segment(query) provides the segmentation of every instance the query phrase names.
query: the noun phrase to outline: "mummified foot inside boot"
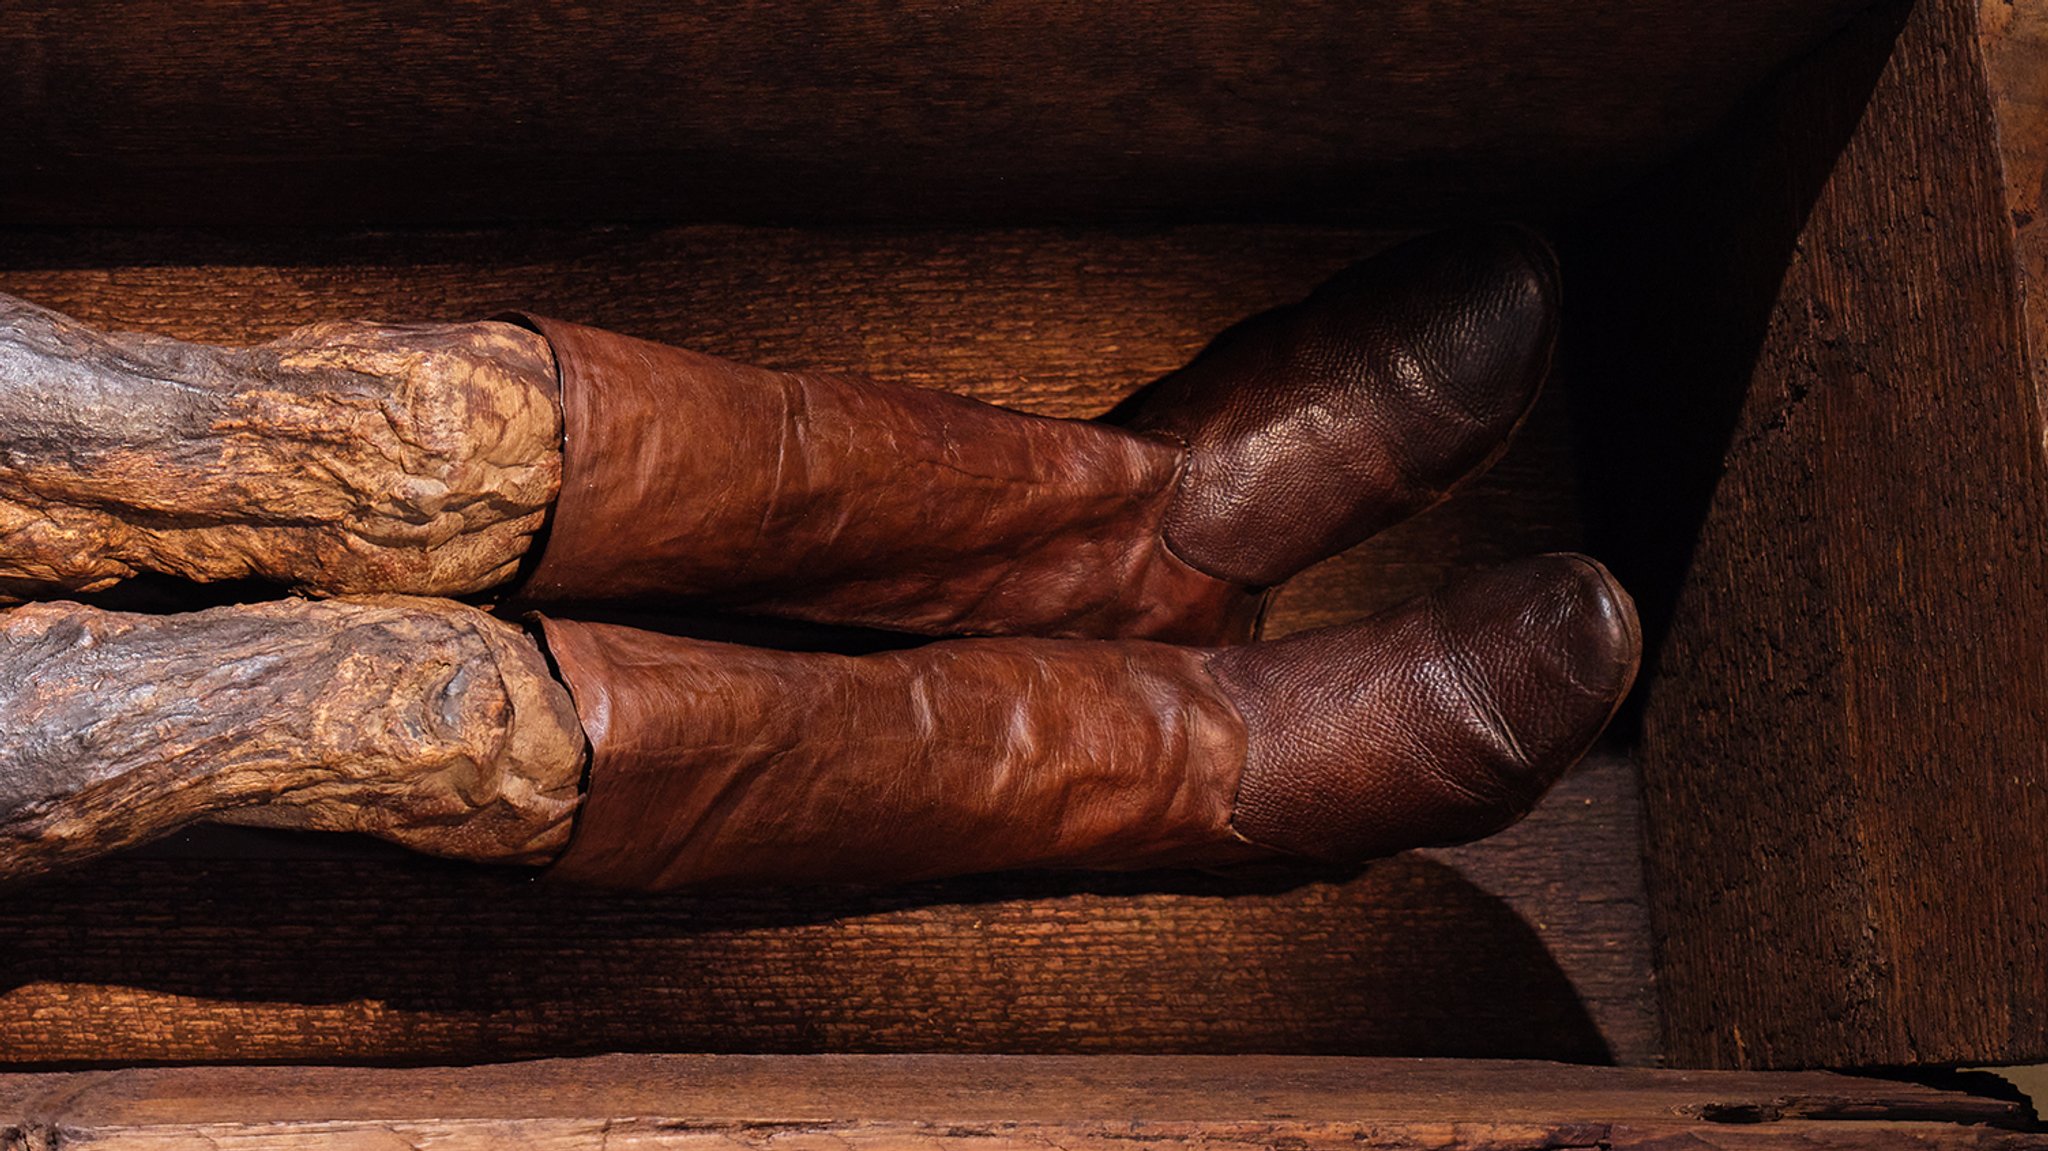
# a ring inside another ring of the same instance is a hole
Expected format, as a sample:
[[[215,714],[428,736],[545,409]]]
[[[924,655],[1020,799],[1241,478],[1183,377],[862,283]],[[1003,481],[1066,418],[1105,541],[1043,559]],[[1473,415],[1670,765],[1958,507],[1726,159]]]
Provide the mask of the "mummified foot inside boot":
[[[1395,247],[1342,273],[1302,302],[1248,319],[1217,338],[1194,362],[1125,401],[1108,420],[1185,443],[1190,460],[1165,517],[1164,532],[1172,551],[1196,569],[1245,586],[1270,586],[1427,508],[1488,467],[1501,454],[1536,400],[1549,368],[1559,320],[1556,260],[1539,236],[1515,225],[1433,234]]]
[[[1524,814],[1600,733],[1632,681],[1640,646],[1632,605],[1601,567],[1581,557],[1550,555],[1468,578],[1375,618],[1272,642],[1211,651],[1141,641],[957,640],[865,657],[760,651],[591,624],[548,621],[546,639],[592,738],[590,788],[575,838],[554,873],[590,884],[655,889],[692,884],[890,882],[1000,869],[1214,866],[1290,855],[1344,864],[1492,833]]]
[[[0,617],[0,875],[29,873],[133,843],[200,819],[370,832],[422,850],[466,859],[556,864],[563,878],[637,889],[708,883],[899,881],[1009,868],[1209,866],[1291,854],[1342,863],[1487,834],[1521,816],[1596,737],[1631,682],[1640,643],[1628,599],[1591,560],[1553,555],[1466,579],[1376,618],[1268,643],[1211,651],[1142,641],[955,640],[863,657],[759,650],[594,624],[547,621],[559,682],[526,633],[459,604],[396,598],[279,603],[168,617],[115,615],[64,603],[19,608]],[[586,731],[591,752],[589,790],[577,807]]]
[[[1585,557],[1550,554],[1472,575],[1368,620],[1214,653],[1207,668],[1246,722],[1248,752],[1231,822],[1237,835],[1280,852],[1338,862],[1370,859],[1413,847],[1459,843],[1495,833],[1524,816],[1603,730],[1633,682],[1640,654],[1640,630],[1631,600],[1603,567]]]
[[[576,807],[584,743],[569,701],[528,634],[471,608],[445,602],[385,597],[364,600],[288,601],[163,617],[110,613],[67,603],[36,604],[0,613],[0,878],[31,874],[153,838],[200,819],[372,833],[426,852],[471,860],[534,863],[553,857],[566,841]]]
[[[1557,312],[1556,270],[1544,244],[1524,229],[1501,227],[1416,241],[1364,262],[1301,302],[1239,324],[1194,361],[1097,421],[1037,419],[954,396],[831,373],[769,371],[536,316],[560,367],[567,437],[564,484],[544,548],[520,593],[536,602],[674,596],[761,614],[923,633],[1142,638],[1205,645],[1251,638],[1267,588],[1433,503],[1499,455],[1534,400],[1549,365]]]
[[[137,336],[101,336],[49,312],[0,299],[0,596],[96,589],[141,569],[209,579],[260,575],[313,593],[478,591],[526,573],[515,594],[535,602],[669,597],[758,614],[922,633],[1144,638],[1204,645],[1250,639],[1268,587],[1432,503],[1499,454],[1541,387],[1556,326],[1556,273],[1544,244],[1523,229],[1494,228],[1415,241],[1368,260],[1302,301],[1234,327],[1193,362],[1098,421],[1040,419],[951,395],[834,373],[770,371],[556,320],[435,326],[322,325],[262,347],[232,352]],[[546,544],[528,558],[545,514]]]
[[[508,324],[425,325],[323,324],[248,350],[212,348],[151,336],[99,333],[55,313],[0,295],[0,590],[0,597],[29,598],[102,589],[142,570],[210,581],[255,576],[319,592],[468,593],[502,583],[513,574],[558,492],[561,436],[552,359],[542,338]]]

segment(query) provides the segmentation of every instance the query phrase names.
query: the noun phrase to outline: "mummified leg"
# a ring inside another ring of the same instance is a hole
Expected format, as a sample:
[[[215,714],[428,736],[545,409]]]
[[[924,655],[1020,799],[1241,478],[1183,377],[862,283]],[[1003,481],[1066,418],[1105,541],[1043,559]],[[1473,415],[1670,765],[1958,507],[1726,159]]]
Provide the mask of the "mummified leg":
[[[456,604],[392,599],[236,607],[171,619],[101,614],[68,604],[22,608],[0,621],[0,684],[0,780],[0,875],[32,871],[146,838],[199,818],[372,832],[435,853],[471,859],[554,863],[554,874],[572,881],[649,890],[693,884],[887,882],[1014,868],[1217,865],[1286,855],[1346,862],[1488,834],[1520,817],[1597,736],[1632,681],[1640,643],[1630,602],[1602,569],[1583,558],[1552,555],[1467,578],[1378,617],[1272,642],[1203,650],[1139,640],[961,639],[864,657],[767,651],[594,624],[547,620],[546,639],[575,711],[527,634]],[[588,734],[589,786],[568,836]]]
[[[1542,386],[1557,325],[1556,270],[1546,247],[1525,230],[1503,227],[1413,241],[1365,262],[1304,300],[1239,325],[1192,363],[1098,421],[1042,419],[939,392],[831,373],[768,370],[537,316],[527,332],[496,324],[411,328],[331,324],[243,353],[91,332],[19,303],[0,311],[0,593],[95,587],[143,568],[209,579],[255,573],[315,592],[471,592],[512,577],[546,508],[549,529],[517,594],[534,602],[652,597],[690,600],[754,613],[923,633],[1148,638],[1205,645],[1249,638],[1268,587],[1435,502],[1497,457]]]
[[[551,858],[566,844],[576,805],[585,744],[569,700],[528,634],[478,611],[448,602],[387,597],[362,600],[288,601],[165,617],[110,613],[68,603],[35,604],[0,613],[0,876],[34,873],[163,834],[202,818],[285,827],[369,832],[426,852],[472,860],[535,863]]]
[[[507,324],[430,325],[322,324],[252,349],[220,349],[149,336],[99,333],[54,313],[0,295],[0,595],[22,598],[100,589],[142,570],[210,580],[255,576],[317,591],[463,593],[509,580],[558,492],[561,435],[551,357],[542,338]]]
[[[1533,403],[1547,372],[1557,326],[1557,271],[1547,247],[1526,229],[1494,227],[1415,240],[1368,259],[1299,302],[1239,324],[1189,365],[1130,399],[1102,422],[1033,418],[950,395],[826,373],[768,371],[539,317],[529,320],[549,338],[560,370],[566,438],[563,487],[545,546],[522,593],[534,600],[676,595],[759,613],[928,633],[1146,638],[1207,645],[1250,637],[1267,588],[1436,502],[1497,457]]]

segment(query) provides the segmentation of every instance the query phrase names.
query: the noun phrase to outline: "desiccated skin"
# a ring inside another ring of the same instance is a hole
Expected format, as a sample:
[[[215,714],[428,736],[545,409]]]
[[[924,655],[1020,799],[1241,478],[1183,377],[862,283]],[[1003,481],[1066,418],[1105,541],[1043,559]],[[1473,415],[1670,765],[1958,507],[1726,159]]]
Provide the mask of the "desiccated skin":
[[[138,334],[103,334],[51,311],[0,295],[0,546],[0,599],[100,590],[143,570],[208,581],[253,576],[329,592],[468,593],[502,583],[513,575],[560,488],[561,444],[552,355],[540,335],[509,324],[391,325],[351,322],[314,325],[262,346],[228,350]]]
[[[480,861],[539,864],[565,847],[578,800],[585,741],[567,692],[553,677],[535,641],[519,628],[457,603],[395,597],[321,601],[291,600],[169,616],[112,613],[71,603],[36,604],[0,612],[0,727],[7,739],[0,765],[0,878],[37,873],[143,841],[201,819],[267,826],[367,832],[428,853]]]

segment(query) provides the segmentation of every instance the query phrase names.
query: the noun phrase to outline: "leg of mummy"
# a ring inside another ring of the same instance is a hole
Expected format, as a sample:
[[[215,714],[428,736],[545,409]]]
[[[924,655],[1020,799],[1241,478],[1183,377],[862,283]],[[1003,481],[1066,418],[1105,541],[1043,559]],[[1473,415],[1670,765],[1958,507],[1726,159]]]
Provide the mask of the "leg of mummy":
[[[488,862],[541,863],[565,847],[577,805],[585,743],[567,692],[554,680],[536,642],[519,628],[462,605],[440,601],[384,597],[316,602],[293,600],[170,616],[110,613],[68,603],[35,604],[0,614],[0,877],[32,874],[150,839],[199,820],[370,833],[431,854]]]
[[[1252,638],[1270,587],[1441,499],[1500,455],[1547,374],[1558,318],[1555,260],[1533,233],[1501,226],[1414,240],[1352,268],[1304,300],[1234,326],[1192,362],[1097,420],[1043,419],[949,394],[834,373],[764,369],[556,320],[435,326],[326,325],[239,352],[134,336],[103,336],[48,312],[0,299],[0,598],[98,587],[141,569],[207,579],[261,575],[309,593],[466,594],[499,583],[531,602],[653,598],[812,621],[922,633],[1150,639],[1207,646]]]
[[[1598,735],[1633,680],[1640,630],[1627,596],[1595,562],[1558,554],[1471,575],[1376,617],[1269,642],[1206,650],[1139,640],[961,639],[861,657],[767,651],[594,624],[547,620],[552,669],[532,635],[458,603],[400,598],[276,603],[168,617],[111,614],[68,604],[34,605],[0,617],[0,876],[35,871],[139,841],[199,819],[370,832],[430,853],[473,860],[546,863],[564,880],[652,890],[699,884],[892,882],[1025,867],[1211,866],[1294,854],[1339,864],[1490,834],[1521,816]]]
[[[504,583],[514,574],[559,490],[561,437],[553,358],[542,337],[510,324],[410,325],[329,322],[257,347],[230,350],[135,334],[103,334],[53,312],[0,295],[0,591],[0,598],[35,598],[102,589],[142,570],[206,580],[258,577],[319,591],[362,590],[460,595]]]

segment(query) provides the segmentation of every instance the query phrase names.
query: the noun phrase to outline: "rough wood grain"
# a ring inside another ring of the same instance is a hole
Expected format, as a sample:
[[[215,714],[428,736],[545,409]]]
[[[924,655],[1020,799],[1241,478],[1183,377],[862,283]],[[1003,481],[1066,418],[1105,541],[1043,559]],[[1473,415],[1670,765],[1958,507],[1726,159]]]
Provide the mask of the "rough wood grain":
[[[1977,7],[1976,47],[1982,58],[1983,76],[1998,160],[2001,189],[2010,220],[2020,289],[2017,293],[2025,330],[2028,368],[2048,426],[2048,301],[2039,297],[2048,287],[2048,4],[2040,0],[1981,0]]]
[[[15,1065],[233,1061],[455,1062],[611,1051],[1306,1052],[1651,1061],[1657,1040],[1630,764],[1607,757],[1584,764],[1527,821],[1484,843],[1383,862],[1352,878],[1283,871],[1227,878],[1182,874],[1001,876],[873,890],[774,890],[636,898],[549,887],[521,873],[372,855],[249,831],[193,833],[142,856],[105,861],[0,892],[0,1058]]]
[[[396,326],[329,321],[247,350],[206,347],[152,335],[104,334],[49,310],[0,295],[0,424],[8,429],[0,464],[0,597],[35,598],[103,589],[141,570],[211,581],[258,576],[297,586],[451,595],[478,591],[511,578],[560,487],[561,425],[548,346],[535,334],[501,323]]]
[[[1580,398],[1603,443],[1586,490],[1613,494],[1595,514],[1595,541],[1638,541],[1610,554],[1663,639],[1645,702],[1642,749],[1663,987],[1672,1057],[1685,1063],[1751,1067],[2024,1061],[2048,1055],[2048,841],[2048,480],[2039,376],[2044,348],[2029,263],[2044,105],[2001,83],[1986,44],[2014,46],[2048,28],[2038,7],[1929,0],[1880,8],[1774,90],[1730,136],[1603,222],[1578,275],[1608,299],[1581,315]]]
[[[567,692],[554,680],[536,642],[519,629],[452,601],[389,599],[287,601],[168,616],[105,612],[71,603],[38,603],[0,613],[0,726],[7,754],[0,761],[0,877],[13,879],[106,853],[208,817],[269,826],[369,832],[432,853],[485,861],[543,863],[565,847],[578,798],[585,743]]]
[[[617,1056],[487,1067],[398,1070],[223,1067],[0,1077],[0,1147],[22,1151],[75,1147],[116,1149],[278,1147],[639,1147],[1178,1148],[1182,1147],[1431,1148],[1439,1151],[1692,1148],[2042,1148],[2048,1143],[2017,1104],[1913,1085],[1824,1073],[1763,1075],[1578,1068],[1539,1063],[1278,1058],[847,1057]]]
[[[1586,203],[1721,119],[1747,89],[1859,7],[1855,0],[1746,0],[1709,6],[1663,0],[1567,9],[1545,0],[1499,0],[1448,7],[1419,0],[1294,3],[1283,16],[1249,0],[850,5],[762,0],[704,8],[645,0],[578,8],[527,0],[472,6],[369,0],[267,9],[259,20],[226,0],[16,0],[0,12],[0,123],[9,124],[9,163],[0,170],[0,215],[17,224],[439,223],[511,220],[1061,220],[1171,216],[1449,220]]]
[[[216,344],[246,344],[337,316],[460,323],[519,307],[767,366],[850,370],[1055,416],[1090,416],[1191,358],[1215,333],[1251,313],[1300,297],[1336,271],[1385,245],[1388,233],[1292,228],[1203,227],[1137,232],[1042,230],[879,232],[706,227],[681,229],[577,229],[423,234],[0,232],[0,288],[103,327],[147,330]],[[1273,606],[1268,635],[1344,621],[1428,590],[1454,571],[1581,543],[1564,382],[1554,382],[1506,458],[1454,500],[1295,580]]]

